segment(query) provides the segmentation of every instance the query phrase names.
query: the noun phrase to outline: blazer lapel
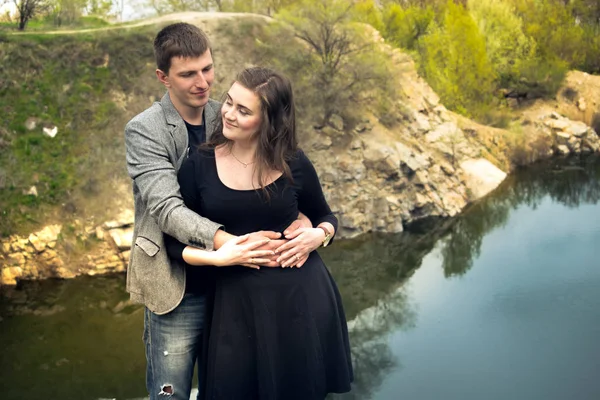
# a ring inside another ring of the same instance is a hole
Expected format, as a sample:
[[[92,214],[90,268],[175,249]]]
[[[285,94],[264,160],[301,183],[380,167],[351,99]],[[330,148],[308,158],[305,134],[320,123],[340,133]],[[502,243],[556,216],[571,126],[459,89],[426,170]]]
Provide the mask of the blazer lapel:
[[[161,99],[160,103],[164,113],[166,122],[167,122],[170,134],[175,144],[177,159],[180,159],[186,152],[188,145],[188,138],[187,129],[183,120],[170,99],[168,91]]]
[[[219,115],[219,108],[218,105],[220,104],[214,101],[210,100],[207,104],[204,109],[204,118],[206,137],[207,141],[209,140],[214,128],[216,124],[216,119]]]

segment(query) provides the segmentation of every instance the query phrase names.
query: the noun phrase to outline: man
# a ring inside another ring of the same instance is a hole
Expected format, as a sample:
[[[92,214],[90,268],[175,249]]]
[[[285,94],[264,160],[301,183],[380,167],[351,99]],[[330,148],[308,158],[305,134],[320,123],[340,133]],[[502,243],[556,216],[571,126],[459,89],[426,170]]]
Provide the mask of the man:
[[[198,215],[185,207],[180,195],[177,172],[185,156],[206,140],[206,135],[210,133],[216,118],[220,118],[220,103],[209,99],[211,86],[214,80],[214,66],[208,38],[198,27],[184,23],[175,23],[164,28],[155,36],[154,47],[157,66],[156,75],[168,90],[162,99],[131,120],[125,128],[128,173],[132,179],[135,209],[134,243],[127,275],[127,288],[133,302],[145,304],[144,340],[146,349],[147,367],[146,381],[151,400],[165,397],[189,400],[193,371],[202,342],[202,332],[205,321],[208,288],[206,283],[194,278],[196,270],[169,259],[164,248],[163,232],[186,244],[210,250],[216,249],[235,237],[223,231],[222,226]],[[272,240],[262,248],[275,250],[286,243],[277,232],[255,232],[250,235],[249,241]],[[296,222],[285,231],[296,231],[303,224]],[[265,266],[279,266],[274,260]],[[306,259],[301,259],[296,265],[301,266]]]

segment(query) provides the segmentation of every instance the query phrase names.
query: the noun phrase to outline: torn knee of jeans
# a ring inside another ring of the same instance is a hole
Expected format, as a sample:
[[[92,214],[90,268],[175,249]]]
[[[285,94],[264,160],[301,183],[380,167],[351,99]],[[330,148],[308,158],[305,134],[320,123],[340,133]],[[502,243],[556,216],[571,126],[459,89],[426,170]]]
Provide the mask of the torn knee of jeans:
[[[174,394],[174,390],[172,385],[170,384],[164,384],[163,386],[162,384],[161,390],[159,393],[159,397],[160,395],[165,396],[171,396]]]

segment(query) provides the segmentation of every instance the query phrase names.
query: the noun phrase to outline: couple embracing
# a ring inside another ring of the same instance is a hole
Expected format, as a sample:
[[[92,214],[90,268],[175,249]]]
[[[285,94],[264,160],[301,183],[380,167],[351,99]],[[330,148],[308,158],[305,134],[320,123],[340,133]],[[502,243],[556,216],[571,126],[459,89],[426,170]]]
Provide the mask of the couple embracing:
[[[337,230],[337,221],[325,199],[314,167],[298,146],[293,93],[289,79],[270,69],[258,67],[241,70],[221,103],[209,98],[215,70],[208,38],[197,26],[177,22],[162,29],[155,38],[156,75],[168,90],[162,99],[131,120],[125,128],[128,173],[133,180],[135,211],[134,243],[127,275],[127,288],[133,301],[145,304],[144,335],[147,363],[146,383],[151,399],[189,399],[195,364],[199,364],[199,399],[246,400],[322,400],[330,393],[349,392],[353,375],[346,322],[338,288],[315,249],[328,244]]]

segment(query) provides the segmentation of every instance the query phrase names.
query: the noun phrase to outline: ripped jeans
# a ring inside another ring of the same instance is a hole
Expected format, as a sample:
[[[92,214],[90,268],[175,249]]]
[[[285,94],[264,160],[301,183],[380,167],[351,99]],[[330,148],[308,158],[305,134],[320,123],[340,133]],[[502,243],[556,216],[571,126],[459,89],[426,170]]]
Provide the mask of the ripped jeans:
[[[207,302],[207,295],[186,293],[180,304],[172,311],[163,315],[154,314],[146,308],[144,319],[144,332],[143,339],[145,344],[147,361],[146,386],[150,396],[150,400],[189,400],[192,386],[194,367],[202,349],[202,336],[205,322]],[[202,374],[198,373],[199,398],[202,391]]]

